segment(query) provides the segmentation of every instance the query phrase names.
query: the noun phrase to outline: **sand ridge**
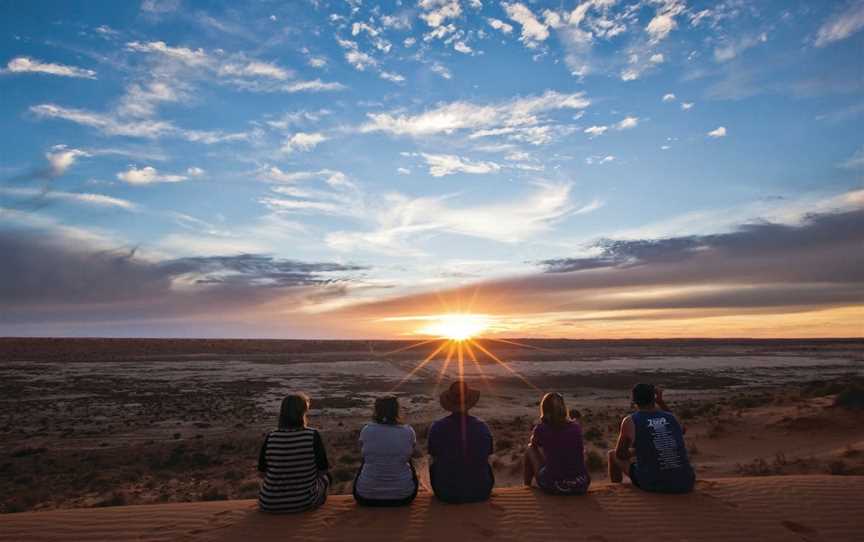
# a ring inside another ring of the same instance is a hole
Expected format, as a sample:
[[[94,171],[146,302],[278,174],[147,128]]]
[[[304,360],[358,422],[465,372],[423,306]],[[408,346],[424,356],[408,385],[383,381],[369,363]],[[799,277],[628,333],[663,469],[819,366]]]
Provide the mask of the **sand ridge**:
[[[860,540],[864,510],[864,476],[832,476],[811,475],[714,479],[698,481],[696,492],[688,495],[659,495],[646,493],[627,485],[596,484],[586,497],[552,497],[530,488],[497,488],[490,502],[456,506],[439,503],[427,492],[422,490],[412,507],[397,509],[371,509],[357,507],[349,495],[331,496],[326,505],[318,510],[295,516],[271,516],[257,512],[253,500],[169,504],[15,513],[0,516],[0,536],[4,541],[167,540],[207,541],[286,540],[355,540],[360,541],[405,540],[566,540],[605,541],[632,540],[637,528],[640,541],[741,540],[831,542]]]

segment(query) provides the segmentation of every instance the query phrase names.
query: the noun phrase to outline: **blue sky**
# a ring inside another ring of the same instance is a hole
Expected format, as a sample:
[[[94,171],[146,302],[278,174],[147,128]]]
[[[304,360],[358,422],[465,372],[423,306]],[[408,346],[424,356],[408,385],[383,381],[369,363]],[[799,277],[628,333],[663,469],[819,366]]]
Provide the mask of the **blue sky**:
[[[0,229],[15,260],[2,278],[11,309],[0,323],[4,334],[307,336],[392,336],[414,331],[402,324],[449,309],[471,290],[489,291],[484,307],[500,333],[584,336],[666,336],[692,333],[724,335],[859,334],[860,276],[849,276],[848,251],[860,241],[826,232],[840,260],[829,277],[802,276],[776,282],[764,265],[722,277],[697,274],[670,285],[643,278],[592,285],[591,297],[606,301],[579,305],[585,293],[566,281],[546,299],[533,294],[552,277],[579,280],[600,269],[606,278],[659,263],[632,248],[637,241],[663,252],[697,238],[683,265],[725,249],[724,242],[756,225],[773,225],[806,235],[832,217],[857,213],[863,207],[864,2],[687,2],[679,0],[548,2],[425,0],[418,2],[208,2],[146,0],[135,2],[0,2],[0,129]],[[763,287],[786,289],[785,302],[759,302],[747,294]],[[772,260],[780,268],[820,258],[791,251]],[[681,299],[690,301],[656,306],[611,302],[620,299]],[[689,293],[708,289],[721,301],[694,303]],[[55,271],[80,265],[79,278]]]

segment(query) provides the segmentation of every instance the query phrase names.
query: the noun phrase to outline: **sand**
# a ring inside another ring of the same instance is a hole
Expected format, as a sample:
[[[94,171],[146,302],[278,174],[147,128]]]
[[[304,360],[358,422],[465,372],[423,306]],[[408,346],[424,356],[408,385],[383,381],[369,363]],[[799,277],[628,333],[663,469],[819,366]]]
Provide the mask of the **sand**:
[[[377,542],[387,540],[581,540],[602,541],[633,540],[636,532],[643,541],[677,540],[846,541],[861,540],[864,512],[864,476],[829,476],[811,475],[732,478],[699,481],[695,492],[688,495],[659,495],[645,493],[628,485],[596,484],[586,497],[551,497],[529,488],[497,488],[490,502],[458,506],[441,504],[423,490],[411,507],[399,509],[364,509],[356,506],[350,496],[332,496],[322,509],[296,516],[270,516],[256,512],[255,501],[247,500],[63,510],[0,515],[0,539],[5,541],[164,540],[240,541],[255,540],[349,540]]]

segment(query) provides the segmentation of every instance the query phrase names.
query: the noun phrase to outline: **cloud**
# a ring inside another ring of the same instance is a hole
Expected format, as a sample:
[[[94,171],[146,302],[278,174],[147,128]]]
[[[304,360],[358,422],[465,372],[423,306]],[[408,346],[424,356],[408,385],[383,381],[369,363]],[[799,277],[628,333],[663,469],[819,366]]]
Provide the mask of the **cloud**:
[[[447,19],[456,18],[460,16],[462,12],[458,0],[421,0],[418,4],[423,11],[419,17],[424,20],[429,27],[436,28],[441,26]]]
[[[378,61],[366,53],[361,51],[357,43],[349,40],[337,39],[339,45],[346,49],[345,58],[348,63],[358,71],[364,71],[368,68],[373,68],[378,66]]]
[[[628,116],[623,119],[619,122],[614,125],[617,130],[623,130],[635,128],[639,122],[639,117]]]
[[[715,138],[721,138],[726,136],[727,135],[727,131],[725,127],[721,126],[709,132],[706,134],[710,137]]]
[[[383,70],[378,74],[382,79],[396,83],[402,83],[405,81],[405,77],[397,73],[384,71]]]
[[[92,70],[59,64],[53,63],[47,63],[27,57],[16,57],[9,61],[5,70],[0,70],[0,73],[10,73],[14,74],[25,73],[37,73],[76,78],[96,79],[96,72]]]
[[[823,47],[835,42],[843,40],[860,31],[864,26],[864,1],[859,0],[849,4],[848,8],[843,11],[839,11],[832,15],[822,24],[818,30],[814,43],[817,47]]]
[[[56,200],[79,204],[101,207],[112,207],[132,211],[138,207],[131,201],[102,194],[58,191],[56,190],[46,191],[28,188],[0,188],[0,193],[16,197]]]
[[[192,177],[196,177],[204,175],[206,172],[202,168],[196,167],[191,167],[187,168],[187,175],[191,176]]]
[[[840,167],[847,169],[859,171],[859,172],[864,171],[864,145],[862,145],[851,157],[840,164]]]
[[[583,132],[587,134],[591,137],[596,137],[604,134],[608,130],[608,126],[602,125],[593,125],[583,130]]]
[[[172,183],[181,182],[186,180],[190,177],[184,175],[168,174],[161,174],[154,168],[150,166],[146,166],[140,169],[132,165],[127,171],[117,173],[116,177],[124,182],[135,185],[144,185],[156,183]]]
[[[83,150],[68,147],[64,145],[57,145],[44,155],[49,163],[50,174],[53,178],[63,174],[81,157],[88,157],[93,155]]]
[[[498,19],[492,18],[487,18],[487,22],[492,28],[500,31],[505,34],[509,34],[513,31],[513,26],[509,24]]]
[[[668,102],[675,101],[677,96],[673,93],[668,93],[663,96],[662,101],[664,102]]]
[[[657,43],[667,37],[671,31],[677,27],[677,23],[675,17],[684,11],[685,7],[683,3],[676,0],[666,0],[660,4],[655,15],[646,27],[645,30],[649,35],[651,43]]]
[[[30,111],[40,118],[56,118],[95,128],[108,135],[114,135],[154,139],[166,136],[178,137],[190,141],[211,144],[249,139],[250,134],[245,132],[229,133],[224,133],[220,131],[208,131],[181,129],[167,121],[157,120],[127,120],[114,115],[98,113],[79,109],[67,108],[53,104],[42,104],[30,107]]]
[[[864,209],[812,215],[793,225],[764,222],[742,225],[728,233],[673,237],[658,239],[600,240],[588,247],[590,255],[549,259],[538,262],[544,271],[472,283],[468,286],[387,299],[342,310],[340,317],[405,315],[445,302],[471,298],[474,290],[483,291],[473,310],[542,320],[544,329],[555,328],[560,319],[577,323],[585,334],[593,328],[601,337],[617,331],[622,337],[639,333],[667,333],[692,337],[695,333],[713,336],[787,335],[824,333],[827,326],[843,326],[846,332],[861,326],[852,314],[826,313],[824,317],[815,312],[859,307],[864,291],[864,253],[859,248],[864,241]],[[803,312],[801,320],[773,317]],[[621,320],[623,327],[615,328],[610,323]]]
[[[136,256],[136,250],[122,249],[107,250],[86,242],[71,242],[65,237],[36,231],[0,231],[0,251],[7,255],[0,269],[0,298],[4,299],[4,310],[0,322],[7,325],[17,322],[70,322],[166,319],[198,315],[206,317],[215,313],[239,315],[274,302],[283,302],[281,312],[287,307],[298,308],[311,302],[308,296],[321,295],[341,285],[341,295],[357,273],[366,270],[363,266],[330,262],[307,262],[277,258],[262,254],[242,254],[155,260]]]
[[[540,115],[547,112],[563,109],[584,109],[591,103],[582,92],[564,94],[553,91],[549,91],[539,96],[520,98],[494,104],[483,105],[460,101],[448,103],[416,115],[385,113],[367,113],[369,121],[360,128],[361,132],[385,132],[397,135],[405,135],[419,137],[450,133],[466,130],[476,130],[474,137],[484,137],[492,135],[504,135],[516,139],[520,138],[543,142],[548,141],[552,129],[548,126],[542,126],[543,120]]]
[[[452,78],[452,74],[448,68],[442,64],[436,62],[432,65],[430,69],[432,72],[437,74],[443,78],[448,80]]]
[[[587,165],[592,165],[596,164],[600,165],[612,162],[616,160],[616,157],[612,155],[608,155],[604,156],[598,156],[586,157],[585,161]]]
[[[294,76],[292,71],[278,66],[274,64],[258,61],[250,61],[241,64],[235,63],[229,63],[221,65],[218,69],[218,75],[223,76],[246,77],[262,77],[283,81]]]
[[[501,167],[498,163],[483,161],[473,161],[453,155],[420,153],[429,167],[429,173],[434,177],[440,177],[456,173],[483,174],[494,173],[500,171]]]
[[[324,134],[315,132],[313,133],[297,132],[289,137],[285,142],[281,149],[284,152],[288,153],[296,151],[308,152],[324,141],[328,139]]]
[[[369,231],[343,231],[329,234],[326,239],[331,248],[342,251],[369,251],[390,254],[419,256],[423,253],[413,239],[439,233],[447,233],[487,239],[505,243],[515,243],[532,237],[550,229],[553,223],[579,210],[570,201],[571,184],[562,184],[535,184],[532,191],[510,201],[490,202],[477,205],[456,206],[449,203],[453,196],[411,198],[402,194],[390,193],[368,210],[368,214],[376,223],[376,227]],[[581,212],[589,212],[595,208],[590,205],[582,207]]]
[[[146,42],[133,41],[126,44],[126,49],[130,51],[155,54],[159,54],[180,62],[189,66],[203,66],[209,63],[210,59],[204,50],[200,48],[195,50],[184,47],[174,47],[167,45],[164,41]]]
[[[402,167],[398,167],[397,170],[397,174],[402,175],[409,175],[411,174],[411,170],[407,168]]]
[[[41,104],[35,106],[31,106],[30,111],[39,117],[48,118],[59,118],[87,126],[94,127],[107,134],[148,138],[155,138],[175,130],[175,128],[170,122],[149,120],[133,121],[122,121],[110,116],[79,109],[67,108],[53,104]]]
[[[548,26],[540,22],[529,8],[520,3],[503,3],[502,5],[510,19],[518,23],[522,26],[522,30],[520,39],[527,48],[535,48],[549,37],[549,31]]]
[[[149,117],[153,115],[158,104],[162,102],[176,102],[180,100],[181,95],[173,88],[164,82],[158,81],[153,81],[143,84],[133,84],[129,86],[125,94],[121,100],[117,110],[120,115],[136,117]]]
[[[692,109],[692,108],[695,104],[691,102],[682,102],[681,105],[681,109],[686,111]]]
[[[345,90],[347,87],[341,83],[335,82],[323,82],[319,79],[313,79],[315,80],[303,81],[297,81],[281,86],[280,90],[291,93],[300,92],[324,92]]]
[[[767,42],[767,34],[764,32],[757,36],[750,36],[744,37],[736,41],[727,41],[723,46],[715,47],[714,52],[715,60],[719,62],[725,62],[735,58],[743,52],[761,43]]]

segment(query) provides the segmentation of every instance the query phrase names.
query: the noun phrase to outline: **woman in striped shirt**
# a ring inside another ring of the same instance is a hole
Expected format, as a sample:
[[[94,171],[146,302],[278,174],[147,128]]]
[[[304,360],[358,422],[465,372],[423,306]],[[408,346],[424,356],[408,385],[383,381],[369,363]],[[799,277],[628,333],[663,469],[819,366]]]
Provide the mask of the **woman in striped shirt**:
[[[268,434],[261,449],[258,467],[263,476],[259,494],[259,509],[266,512],[286,513],[299,512],[316,508],[325,502],[331,479],[328,472],[329,467],[324,446],[317,430],[307,427],[307,414],[310,407],[310,400],[304,393],[295,393],[284,398],[281,405],[278,428]]]

